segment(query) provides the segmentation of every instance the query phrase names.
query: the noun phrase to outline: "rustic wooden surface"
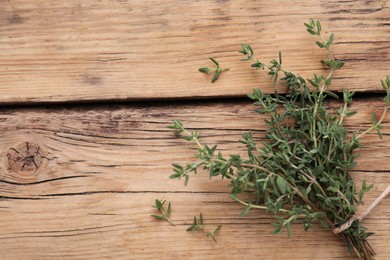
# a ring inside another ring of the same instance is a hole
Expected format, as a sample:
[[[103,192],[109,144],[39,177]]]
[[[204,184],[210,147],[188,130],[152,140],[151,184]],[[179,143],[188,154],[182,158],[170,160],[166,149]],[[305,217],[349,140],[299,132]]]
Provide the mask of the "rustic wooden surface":
[[[380,91],[379,79],[387,75],[390,64],[390,11],[388,0],[358,1],[324,0],[320,1],[299,0],[282,2],[243,0],[239,1],[219,0],[180,1],[102,0],[81,1],[77,0],[61,1],[39,0],[0,0],[0,103],[64,102],[69,101],[180,98],[241,96],[260,86],[266,91],[273,89],[266,76],[260,77],[248,68],[248,64],[238,61],[242,58],[237,52],[240,48],[239,43],[246,42],[252,44],[261,59],[268,60],[277,56],[279,50],[283,51],[285,68],[297,72],[306,77],[311,77],[314,72],[322,72],[320,60],[326,58],[326,53],[314,44],[314,38],[305,31],[302,23],[312,18],[321,20],[325,31],[335,32],[335,56],[347,62],[343,73],[337,74],[334,81],[340,89],[346,87],[361,91]],[[210,88],[208,83],[210,78],[195,71],[200,67],[210,65],[209,56],[215,56],[224,66],[232,69]]]
[[[218,145],[222,153],[244,152],[245,147],[237,142],[244,131],[252,128],[259,142],[263,139],[265,126],[262,117],[254,113],[249,100],[225,102],[188,101],[184,102],[131,104],[118,106],[108,105],[53,107],[3,108],[0,112],[0,249],[2,259],[273,259],[350,259],[343,241],[328,231],[320,229],[303,232],[301,225],[294,225],[291,239],[284,233],[280,235],[272,235],[272,217],[261,211],[252,211],[247,217],[238,217],[242,207],[229,198],[228,182],[209,178],[203,173],[192,177],[187,187],[180,181],[169,179],[172,162],[184,163],[192,160],[195,147],[174,136],[166,127],[172,119],[179,118],[190,128],[201,130],[204,142]],[[375,184],[374,190],[368,194],[365,207],[390,183],[390,117],[386,117],[382,142],[374,133],[361,140],[365,145],[358,160],[358,167],[351,173],[356,181],[366,180]],[[390,200],[386,199],[363,221],[369,230],[377,234],[368,239],[378,254],[377,259],[390,259]],[[360,131],[369,126],[372,110],[380,115],[382,103],[377,99],[357,99],[352,109],[358,110],[359,114],[345,121],[351,130]],[[211,228],[223,224],[217,244],[198,233],[189,233],[184,230],[190,225],[193,216],[203,212],[206,224]],[[156,198],[163,198],[172,202],[173,208],[172,218],[177,225],[173,227],[150,217],[155,211],[151,206]],[[36,165],[30,162],[23,167],[14,163],[16,149],[22,157],[34,154]]]
[[[15,0],[0,0],[0,105],[13,105],[0,108],[0,259],[306,259],[350,259],[346,247],[338,237],[323,229],[304,232],[300,225],[294,225],[292,238],[288,240],[286,234],[272,235],[272,217],[260,211],[253,211],[245,217],[238,217],[242,207],[229,198],[228,180],[210,179],[203,173],[191,178],[189,186],[169,178],[172,162],[184,163],[192,160],[195,147],[177,138],[165,127],[174,119],[181,119],[189,128],[201,130],[205,143],[217,144],[225,155],[235,151],[244,154],[244,147],[237,142],[244,130],[253,129],[259,141],[263,140],[266,129],[261,116],[255,114],[249,100],[221,99],[225,97],[240,97],[258,87],[265,91],[274,90],[265,74],[250,69],[237,51],[241,42],[250,43],[263,61],[275,58],[281,49],[285,68],[309,77],[315,72],[324,72],[319,61],[327,55],[314,44],[315,38],[305,31],[302,23],[312,18],[322,20],[324,30],[335,33],[335,57],[346,61],[346,67],[336,73],[333,90],[338,91],[347,87],[359,92],[370,93],[380,91],[379,79],[390,73],[390,10],[388,1],[297,0],[293,1],[215,0],[184,1],[96,0],[83,1]],[[357,167],[351,174],[358,183],[364,179],[376,186],[367,196],[363,210],[390,184],[390,115],[385,120],[382,141],[374,134],[366,136]],[[369,230],[376,234],[368,239],[378,255],[377,259],[390,259],[390,199],[386,198],[364,221]],[[345,121],[352,131],[361,131],[370,125],[371,110],[380,115],[382,104],[378,98],[360,95],[352,106],[360,113]],[[187,233],[186,229],[201,211],[209,228],[223,224],[216,244],[199,233]],[[151,206],[156,198],[172,201],[174,227],[150,217],[155,211]],[[198,67],[211,66],[208,56],[216,57],[223,67],[231,68],[212,86],[209,77],[197,72]],[[59,105],[53,103],[161,99],[166,101],[122,104]],[[51,103],[48,107],[39,106],[17,107],[13,104]],[[200,98],[217,98],[222,100],[193,101]],[[182,99],[173,102],[165,99]]]

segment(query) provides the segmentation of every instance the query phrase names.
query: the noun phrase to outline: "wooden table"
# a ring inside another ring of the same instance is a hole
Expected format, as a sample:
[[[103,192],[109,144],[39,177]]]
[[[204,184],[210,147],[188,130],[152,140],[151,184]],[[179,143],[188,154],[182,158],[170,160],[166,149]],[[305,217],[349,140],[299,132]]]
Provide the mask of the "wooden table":
[[[195,147],[177,138],[165,127],[174,119],[181,119],[189,128],[201,131],[204,142],[217,145],[224,154],[244,151],[244,147],[237,142],[244,131],[252,128],[261,142],[264,135],[264,118],[254,112],[250,101],[242,97],[254,88],[272,92],[272,83],[265,74],[250,69],[238,52],[241,42],[250,43],[263,60],[274,58],[282,51],[285,68],[310,78],[314,72],[324,73],[320,60],[327,54],[314,44],[314,38],[305,31],[303,23],[312,18],[321,20],[325,31],[335,32],[335,57],[346,61],[346,67],[336,73],[332,89],[337,92],[347,87],[359,92],[352,108],[360,112],[346,122],[350,130],[360,130],[370,126],[371,112],[381,113],[383,107],[380,80],[390,73],[390,6],[388,1],[311,1],[305,0],[287,1],[219,0],[181,1],[97,0],[93,1],[3,0],[0,4],[0,118],[0,245],[1,259],[324,259],[349,259],[345,245],[338,237],[323,229],[303,231],[301,225],[293,225],[291,239],[285,234],[272,235],[272,216],[254,210],[244,217],[238,217],[242,207],[229,198],[228,182],[210,178],[204,173],[192,177],[188,186],[169,178],[172,163],[183,163],[192,161]],[[367,196],[363,210],[390,184],[390,117],[386,116],[382,141],[373,133],[362,140],[364,145],[355,170],[351,173],[357,182],[365,179],[376,186]],[[368,239],[377,253],[377,259],[390,259],[390,199],[386,198],[363,222],[375,235]],[[212,227],[222,224],[217,244],[200,233],[190,233],[185,231],[199,211],[203,213],[207,226]],[[172,201],[174,227],[149,217],[156,212],[151,206],[156,198]],[[223,66],[231,68],[216,83],[210,84],[210,78],[196,71],[200,67],[210,65],[209,56],[217,58]]]

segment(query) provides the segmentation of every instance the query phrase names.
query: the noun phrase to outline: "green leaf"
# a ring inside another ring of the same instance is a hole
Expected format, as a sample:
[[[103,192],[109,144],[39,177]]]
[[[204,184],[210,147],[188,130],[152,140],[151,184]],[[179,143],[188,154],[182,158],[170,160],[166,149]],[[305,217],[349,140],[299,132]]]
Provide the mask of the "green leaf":
[[[175,163],[171,165],[173,166],[173,167],[179,170],[183,170],[184,169],[183,166],[182,166],[178,164]]]
[[[339,69],[343,67],[345,64],[345,62],[343,61],[336,60],[335,64],[334,62],[334,67],[335,69]]]
[[[238,202],[239,200],[237,196],[237,194],[230,193],[229,196],[232,198],[230,199],[234,199],[233,200]]]
[[[339,99],[338,95],[330,91],[325,91],[326,94],[336,99]]]
[[[240,214],[240,217],[242,217],[248,214],[250,209],[252,209],[250,207],[246,207]]]
[[[187,141],[192,141],[193,140],[193,136],[182,136],[182,140],[183,139]]]
[[[321,62],[326,66],[330,68],[332,67],[332,63],[331,60],[322,60]]]
[[[288,184],[286,180],[282,177],[278,176],[276,180],[277,185],[279,189],[282,193],[283,194],[285,194],[287,191],[287,186]]]
[[[363,198],[364,194],[364,190],[360,190],[358,194],[358,202],[359,204],[362,203]]]
[[[322,27],[321,29],[321,24],[319,20],[316,21],[318,35],[320,35],[321,31]]]
[[[316,82],[310,79],[308,79],[309,82],[313,87],[318,88],[319,88],[319,84]]]
[[[346,115],[348,117],[350,117],[356,114],[358,112],[356,111],[350,111],[352,112],[347,112]]]
[[[279,53],[279,65],[282,65],[282,55],[280,50]]]
[[[168,205],[167,212],[168,217],[169,216],[171,212],[171,202],[169,202]]]
[[[176,173],[169,176],[170,179],[179,178],[182,176],[182,173]]]
[[[336,193],[340,190],[339,189],[335,187],[331,186],[330,186],[326,189],[335,193]]]
[[[379,129],[376,129],[378,135],[381,140],[383,139],[382,135]]]
[[[386,104],[390,104],[390,94],[389,94],[385,96],[384,101]]]
[[[328,41],[326,45],[328,49],[330,46],[333,42],[334,38],[334,34],[332,32],[331,34]]]
[[[215,72],[211,82],[213,83],[218,79],[221,72],[222,71],[217,69]]]
[[[195,226],[194,228],[194,226],[190,226],[190,227],[185,230],[189,232],[191,231],[194,231]]]
[[[376,115],[373,111],[372,113],[372,123],[375,124],[377,123]]]
[[[156,198],[155,203],[157,209],[162,209],[162,207],[163,203],[159,200],[157,199]]]
[[[150,215],[153,217],[157,219],[164,219],[164,217],[159,215]]]
[[[287,223],[286,227],[287,229],[288,234],[288,238],[292,237],[291,236],[291,228],[290,223]]]
[[[217,67],[218,68],[219,68],[219,64],[214,58],[210,57],[209,58]]]
[[[211,73],[211,69],[207,67],[201,67],[203,68],[199,68],[199,72],[205,73],[206,74],[210,74]]]
[[[317,41],[316,40],[316,44],[321,48],[325,48],[325,44],[321,43],[323,42]]]
[[[384,90],[387,90],[388,87],[384,80],[381,80],[381,84]]]
[[[214,230],[213,235],[216,235],[220,230],[222,226],[223,225],[218,225],[216,229]]]

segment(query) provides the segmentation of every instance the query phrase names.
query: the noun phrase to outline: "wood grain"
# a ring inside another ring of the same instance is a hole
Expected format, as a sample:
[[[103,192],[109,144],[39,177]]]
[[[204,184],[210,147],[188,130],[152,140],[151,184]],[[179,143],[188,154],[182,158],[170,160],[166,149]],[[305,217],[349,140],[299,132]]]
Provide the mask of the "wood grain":
[[[190,101],[167,104],[150,102],[146,104],[114,106],[39,107],[0,110],[0,247],[3,259],[241,259],[349,259],[344,243],[328,231],[320,229],[303,232],[301,225],[294,225],[292,239],[287,239],[286,234],[272,236],[272,217],[260,211],[252,211],[247,217],[238,217],[242,207],[229,199],[227,182],[216,179],[211,180],[203,173],[191,178],[189,186],[185,187],[182,182],[169,179],[172,162],[182,163],[191,161],[195,147],[177,138],[165,127],[173,119],[181,119],[189,128],[201,130],[204,142],[217,145],[224,154],[235,152],[244,153],[244,147],[237,142],[242,132],[252,128],[258,141],[263,140],[265,127],[261,116],[255,114],[247,101],[215,102]],[[351,173],[357,181],[365,180],[376,185],[374,190],[368,194],[363,210],[390,182],[390,118],[386,117],[381,141],[373,134],[366,137],[357,168]],[[375,235],[368,239],[377,253],[377,259],[390,259],[390,201],[387,197],[363,222]],[[382,103],[377,99],[357,100],[353,108],[360,112],[346,122],[350,129],[361,131],[370,124],[371,111],[380,114]],[[223,225],[216,244],[199,233],[189,233],[184,231],[199,212],[203,212],[206,224],[211,228]],[[149,215],[156,212],[151,207],[155,198],[165,198],[173,203],[173,220],[177,225],[173,227],[166,223],[152,219]],[[37,156],[36,166],[29,162],[25,166],[10,168],[10,159],[14,159],[15,149],[24,159],[28,153]]]
[[[305,31],[303,24],[311,18],[322,20],[325,31],[335,32],[335,57],[346,61],[346,68],[336,74],[334,82],[336,91],[346,87],[360,91],[380,91],[379,79],[390,73],[390,46],[390,19],[389,4],[387,0],[369,1],[342,1],[334,0],[310,1],[306,0],[286,1],[258,1],[248,0],[234,1],[224,0],[174,1],[108,0],[70,1],[28,0],[2,0],[0,14],[0,103],[25,103],[105,100],[124,100],[242,96],[249,92],[255,87],[260,87],[267,91],[272,91],[272,85],[268,77],[250,69],[249,64],[240,62],[239,44],[243,42],[252,44],[259,58],[266,61],[276,57],[280,49],[283,53],[285,69],[295,71],[306,77],[311,77],[314,72],[323,72],[320,60],[326,58],[326,53],[314,44],[315,39]],[[197,72],[198,67],[211,66],[208,56],[216,57],[222,66],[232,69],[211,86],[210,78]]]

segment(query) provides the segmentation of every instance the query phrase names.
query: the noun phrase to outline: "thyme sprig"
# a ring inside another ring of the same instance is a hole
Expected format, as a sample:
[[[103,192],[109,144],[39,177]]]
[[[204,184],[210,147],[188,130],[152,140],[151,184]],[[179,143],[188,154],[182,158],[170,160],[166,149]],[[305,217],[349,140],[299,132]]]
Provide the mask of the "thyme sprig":
[[[279,60],[272,60],[269,66],[256,58],[250,45],[242,44],[239,52],[246,56],[243,60],[252,61],[251,68],[267,70],[275,84],[279,81],[287,86],[287,95],[280,95],[275,91],[275,95],[267,94],[256,88],[248,97],[253,100],[257,113],[269,115],[265,122],[268,127],[267,141],[260,145],[255,141],[251,131],[243,134],[241,142],[247,147],[247,158],[234,153],[228,157],[217,151],[217,146],[210,146],[201,143],[199,132],[186,130],[181,122],[176,119],[170,127],[185,140],[196,142],[198,149],[195,155],[197,160],[184,166],[174,163],[174,173],[171,178],[184,178],[187,185],[190,173],[196,173],[200,167],[209,173],[210,177],[220,176],[230,180],[231,198],[245,206],[244,211],[240,214],[245,215],[251,209],[263,209],[275,216],[274,233],[278,233],[285,229],[290,237],[292,223],[301,222],[305,231],[319,223],[332,231],[350,221],[348,228],[338,233],[346,243],[351,254],[364,259],[372,259],[375,253],[366,240],[372,233],[366,231],[359,218],[355,218],[357,207],[363,203],[364,194],[373,187],[364,181],[358,189],[348,172],[356,166],[355,159],[360,155],[354,151],[361,146],[360,139],[368,133],[375,130],[381,138],[380,129],[390,103],[390,76],[380,82],[386,93],[384,112],[378,121],[375,115],[372,119],[372,126],[360,133],[350,133],[343,124],[345,118],[353,116],[357,112],[348,110],[354,93],[343,89],[343,105],[336,109],[329,108],[325,101],[325,97],[340,98],[330,88],[334,73],[344,66],[344,62],[336,59],[331,48],[334,40],[334,33],[325,40],[320,22],[312,20],[305,24],[307,31],[320,39],[315,43],[321,48],[327,50],[329,58],[321,61],[328,70],[328,75],[315,75],[310,79],[306,79],[295,73],[282,69],[282,58],[279,52]]]
[[[157,209],[161,214],[162,215],[156,215],[152,214],[151,216],[157,219],[164,220],[166,221],[173,226],[175,226],[175,225],[171,220],[169,217],[170,217],[171,211],[171,202],[169,202],[166,210],[164,209],[164,205],[166,202],[166,200],[163,200],[155,199],[155,205],[151,206]]]
[[[217,62],[215,58],[209,57],[210,60],[214,63],[215,67],[215,69],[214,70],[211,68],[207,67],[203,67],[199,68],[199,72],[205,73],[206,74],[210,74],[214,71],[214,73],[213,77],[211,81],[211,83],[214,83],[219,77],[222,72],[230,70],[228,69],[230,68],[223,69],[225,68],[220,67],[219,63]]]
[[[221,225],[218,225],[216,229],[214,231],[210,232],[205,229],[205,227],[202,213],[199,214],[199,219],[198,221],[195,215],[194,217],[193,224],[186,230],[189,231],[201,231],[206,232],[206,236],[210,238],[215,242],[217,242],[216,238],[214,237],[217,235],[221,228]]]

